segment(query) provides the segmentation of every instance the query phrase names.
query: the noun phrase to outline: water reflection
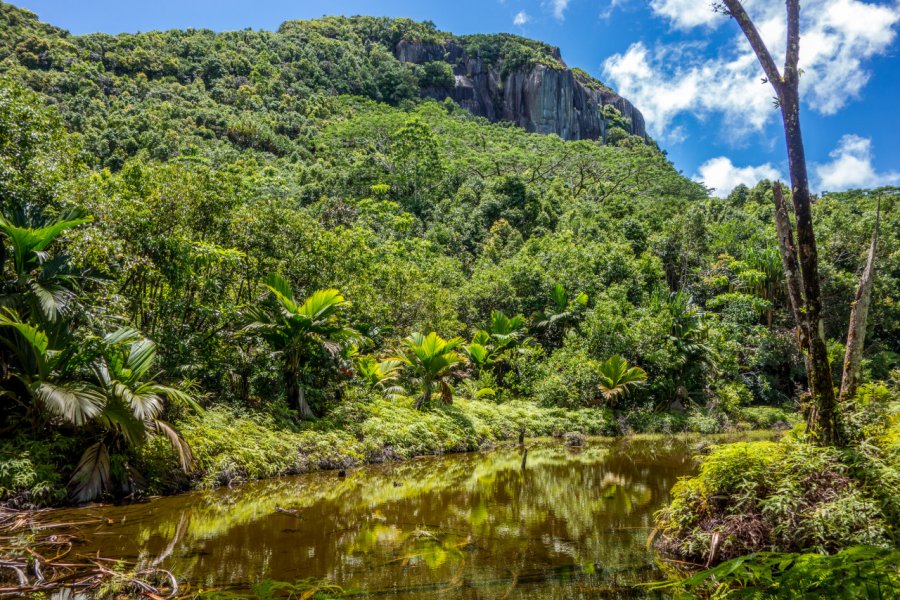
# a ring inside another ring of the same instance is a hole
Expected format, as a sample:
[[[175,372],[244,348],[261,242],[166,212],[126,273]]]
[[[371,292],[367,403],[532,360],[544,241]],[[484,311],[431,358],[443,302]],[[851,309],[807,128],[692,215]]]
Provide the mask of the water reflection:
[[[328,580],[344,588],[393,597],[521,598],[536,595],[549,598],[638,597],[645,593],[631,585],[659,577],[645,543],[652,526],[652,513],[663,505],[675,480],[693,469],[692,453],[698,439],[654,439],[592,440],[576,451],[551,442],[530,444],[524,469],[521,448],[511,447],[483,453],[431,458],[355,470],[342,479],[336,473],[320,473],[162,499],[139,505],[82,509],[95,515],[98,511],[112,524],[82,533],[86,542],[78,551],[137,562],[141,566],[160,566],[173,572],[194,589],[244,590],[262,579],[293,580],[311,578]]]

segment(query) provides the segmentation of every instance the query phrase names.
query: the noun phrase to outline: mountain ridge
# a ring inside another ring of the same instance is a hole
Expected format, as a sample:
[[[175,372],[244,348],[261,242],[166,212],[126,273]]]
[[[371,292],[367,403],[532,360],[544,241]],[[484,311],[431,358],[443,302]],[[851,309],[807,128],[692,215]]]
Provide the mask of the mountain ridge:
[[[76,35],[41,21],[34,13],[0,2],[0,27],[4,31],[0,69],[7,72],[17,64],[36,71],[70,71],[77,62],[92,63],[100,73],[157,79],[170,78],[185,86],[202,80],[208,89],[219,85],[237,90],[249,83],[262,83],[269,89],[305,99],[317,92],[358,95],[395,105],[416,98],[451,99],[471,113],[493,122],[510,121],[530,132],[558,135],[566,140],[595,139],[609,144],[633,134],[648,140],[643,115],[630,102],[580,69],[569,69],[556,46],[506,33],[459,36],[438,30],[433,23],[400,18],[354,16],[286,21],[275,32],[249,30],[220,32],[200,28],[137,33]],[[227,49],[228,60],[209,59],[208,48]],[[36,90],[58,96],[61,87],[54,82],[44,90],[37,80]],[[97,82],[104,91],[110,86]]]

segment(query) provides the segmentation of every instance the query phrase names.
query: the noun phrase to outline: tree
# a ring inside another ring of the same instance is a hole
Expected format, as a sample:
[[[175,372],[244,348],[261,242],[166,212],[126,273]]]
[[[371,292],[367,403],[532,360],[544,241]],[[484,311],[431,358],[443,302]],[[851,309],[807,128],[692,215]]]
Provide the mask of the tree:
[[[437,139],[428,124],[414,116],[392,135],[390,156],[398,188],[408,193],[410,198],[406,208],[421,217],[426,210],[424,194],[438,184],[442,178],[444,168]]]
[[[121,328],[107,335],[102,339],[100,351],[92,366],[96,379],[94,383],[105,396],[103,408],[95,420],[104,427],[104,434],[100,440],[85,450],[70,480],[71,495],[76,502],[86,502],[96,498],[109,486],[109,449],[115,449],[122,441],[127,447],[138,448],[150,437],[160,435],[166,438],[174,451],[183,473],[192,471],[194,460],[190,446],[173,426],[162,420],[166,400],[183,403],[199,413],[203,411],[190,395],[180,389],[158,383],[151,371],[156,365],[157,349],[155,344],[133,328]],[[139,482],[144,480],[130,465],[126,465],[128,478]]]
[[[372,389],[380,390],[390,398],[395,396],[402,392],[402,388],[396,384],[403,365],[402,361],[395,359],[380,361],[374,356],[366,355],[357,359],[357,375]]]
[[[80,344],[58,333],[63,328],[55,328],[50,333],[39,326],[21,321],[14,311],[7,309],[0,317],[0,327],[11,329],[16,333],[0,337],[17,359],[13,374],[22,384],[30,405],[25,407],[32,415],[33,422],[44,424],[40,414],[46,412],[53,419],[88,430],[97,425],[101,427],[101,438],[85,450],[70,480],[71,498],[79,503],[94,500],[110,487],[110,452],[122,439],[129,447],[138,448],[152,435],[165,435],[175,451],[182,469],[188,473],[194,464],[190,448],[175,428],[160,419],[166,398],[179,400],[199,411],[200,409],[188,393],[157,383],[149,372],[156,360],[156,346],[134,329],[121,329],[104,337],[98,349],[91,344]],[[129,476],[141,480],[136,473],[129,469]]]
[[[600,387],[602,393],[607,402],[612,405],[622,398],[628,395],[632,389],[647,380],[647,373],[638,366],[629,366],[628,361],[619,355],[613,355],[600,365],[599,369],[601,382]]]
[[[562,284],[557,283],[551,291],[550,296],[552,303],[545,311],[537,313],[533,318],[535,329],[541,333],[546,343],[552,346],[560,343],[563,335],[568,327],[574,323],[581,312],[588,304],[588,295],[582,291],[572,299]]]
[[[67,331],[56,328],[49,332],[36,325],[22,321],[16,311],[6,308],[0,315],[0,327],[13,329],[13,333],[0,336],[0,340],[11,352],[13,359],[9,374],[21,384],[10,390],[11,396],[31,415],[32,423],[36,425],[42,423],[41,412],[46,412],[76,426],[82,426],[101,415],[105,400],[102,391],[74,367],[79,363],[80,347],[67,338]]]
[[[0,288],[0,304],[12,308],[23,318],[37,322],[55,322],[67,313],[75,301],[77,278],[69,271],[67,255],[63,253],[51,255],[47,250],[65,230],[90,222],[92,218],[81,210],[71,210],[56,219],[29,218],[23,211],[19,211],[13,220],[0,215],[0,233],[10,245],[0,244],[0,269],[4,270],[8,261],[12,268],[10,272],[12,277],[5,280]]]
[[[782,114],[791,182],[791,193],[797,229],[797,245],[794,245],[780,184],[776,183],[774,188],[779,239],[795,319],[798,325],[800,346],[806,357],[809,390],[812,396],[812,403],[808,412],[808,431],[822,443],[828,445],[838,444],[841,437],[822,318],[822,303],[818,267],[818,255],[812,221],[811,200],[803,139],[800,123],[799,71],[800,11],[799,0],[787,0],[787,44],[783,73],[779,69],[755,26],[739,0],[723,0],[719,8],[736,20],[752,48],[777,96],[777,104]]]
[[[517,315],[508,318],[502,311],[494,310],[491,314],[490,320],[485,329],[480,329],[473,335],[472,342],[464,347],[464,351],[470,362],[479,369],[492,367],[502,360],[504,354],[521,343],[527,338],[525,316]]]
[[[462,338],[456,337],[446,340],[433,331],[427,335],[415,333],[404,339],[404,351],[397,359],[410,367],[422,393],[415,403],[415,409],[420,409],[430,402],[435,383],[441,387],[441,399],[446,403],[452,403],[453,389],[449,382],[450,377],[456,375],[455,368],[465,362],[465,357],[457,350],[464,342]]]
[[[880,213],[880,196],[876,213],[876,217],[867,259],[858,287],[851,310],[841,384],[841,398],[844,400],[852,398],[855,394],[859,385],[863,349],[866,331],[867,320],[875,277],[875,260],[877,251]]]
[[[341,344],[359,334],[343,323],[342,314],[350,305],[336,288],[316,291],[302,302],[298,303],[290,286],[280,275],[274,274],[267,278],[266,286],[275,302],[252,307],[246,312],[250,322],[243,328],[243,332],[260,336],[270,347],[281,355],[283,374],[288,401],[304,419],[315,417],[306,399],[302,381],[302,376],[310,361],[323,352],[334,360],[340,353]]]

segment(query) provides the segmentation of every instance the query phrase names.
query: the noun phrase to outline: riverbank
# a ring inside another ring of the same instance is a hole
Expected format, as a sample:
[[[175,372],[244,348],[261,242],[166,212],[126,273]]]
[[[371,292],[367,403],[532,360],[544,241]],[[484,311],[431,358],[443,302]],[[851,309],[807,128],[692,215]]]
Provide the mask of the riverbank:
[[[526,400],[503,403],[458,399],[454,404],[417,412],[407,400],[347,403],[321,420],[301,425],[271,414],[243,412],[221,406],[205,411],[202,415],[184,417],[176,423],[194,454],[194,471],[187,476],[180,472],[170,446],[161,438],[152,440],[139,451],[134,464],[112,465],[141,474],[143,495],[167,495],[192,489],[231,486],[244,482],[327,469],[345,469],[359,465],[486,448],[502,442],[524,437],[558,437],[570,432],[591,435],[616,436],[633,433],[711,433],[771,428],[795,419],[789,412],[769,407],[748,408],[731,415],[698,410],[666,413],[636,411],[618,415],[607,409],[589,408],[574,410],[542,407]],[[82,440],[67,436],[50,436],[42,440],[20,437],[0,443],[0,456],[4,457],[0,478],[0,500],[9,507],[28,508],[66,504],[66,482]]]

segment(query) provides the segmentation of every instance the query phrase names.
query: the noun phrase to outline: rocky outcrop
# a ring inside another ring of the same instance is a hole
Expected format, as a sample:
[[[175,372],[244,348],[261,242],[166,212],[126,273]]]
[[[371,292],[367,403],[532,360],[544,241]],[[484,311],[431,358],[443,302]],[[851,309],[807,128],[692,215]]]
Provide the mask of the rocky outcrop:
[[[449,97],[473,114],[484,117],[493,122],[501,120],[511,121],[531,132],[555,134],[567,140],[590,139],[605,139],[611,126],[622,126],[631,134],[647,138],[643,116],[630,102],[582,72],[569,70],[562,61],[556,48],[553,56],[560,62],[558,66],[539,64],[516,68],[505,68],[502,58],[490,65],[479,56],[470,56],[458,42],[452,41],[445,44],[411,42],[403,40],[394,47],[394,54],[401,62],[419,64],[438,61],[448,62],[453,68],[456,86],[449,88],[425,88],[421,94],[441,100]],[[604,113],[603,106],[615,106],[621,118],[613,112]]]

